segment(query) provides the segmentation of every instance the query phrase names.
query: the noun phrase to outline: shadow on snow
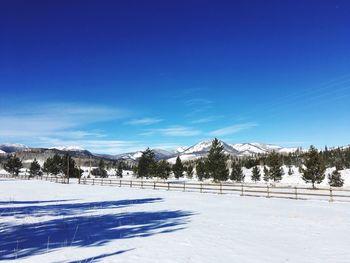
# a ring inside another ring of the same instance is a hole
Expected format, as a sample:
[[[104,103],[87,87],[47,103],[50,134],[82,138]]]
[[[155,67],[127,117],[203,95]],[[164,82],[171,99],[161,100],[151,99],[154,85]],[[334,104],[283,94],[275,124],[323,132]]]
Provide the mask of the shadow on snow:
[[[136,204],[146,204],[163,200],[160,198],[149,198],[145,199],[126,200],[103,202],[81,203],[66,204],[39,206],[15,207],[16,215],[29,216],[36,216],[36,213],[53,216],[57,216],[57,218],[47,221],[18,225],[7,223],[0,224],[0,260],[16,259],[52,251],[59,248],[68,246],[77,247],[101,246],[113,240],[122,239],[127,239],[135,237],[145,237],[162,233],[168,233],[183,229],[193,213],[179,210],[171,211],[120,212],[114,211],[107,214],[95,215],[83,215],[87,210],[92,212],[96,211],[105,212],[98,209],[120,208]],[[126,251],[118,251],[114,253],[101,255],[100,257],[106,257],[111,255],[124,253]],[[68,217],[68,215],[78,215],[73,217]]]
[[[16,207],[10,207],[8,206],[0,208],[0,214],[2,217],[9,216],[14,216],[17,218],[24,218],[28,216],[36,217],[47,216],[68,216],[76,214],[80,214],[85,212],[89,212],[93,210],[105,209],[109,209],[120,208],[132,205],[149,203],[161,201],[163,200],[160,198],[148,198],[146,199],[136,199],[113,201],[90,202],[82,203],[72,203],[41,205],[24,206]],[[30,204],[35,201],[29,201],[29,205]],[[43,201],[47,203],[51,201]]]

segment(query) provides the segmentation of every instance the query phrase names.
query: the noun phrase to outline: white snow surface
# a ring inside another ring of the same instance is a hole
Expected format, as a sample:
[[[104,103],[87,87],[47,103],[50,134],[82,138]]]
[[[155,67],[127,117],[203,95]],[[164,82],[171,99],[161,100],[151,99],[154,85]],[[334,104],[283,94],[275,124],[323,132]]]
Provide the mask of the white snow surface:
[[[71,184],[66,185],[40,181],[17,181],[1,179],[0,186],[0,230],[1,234],[0,259],[5,261],[16,258],[16,262],[167,262],[198,262],[202,263],[239,262],[349,262],[350,254],[348,247],[350,243],[350,204],[346,203],[261,198],[155,190]]]

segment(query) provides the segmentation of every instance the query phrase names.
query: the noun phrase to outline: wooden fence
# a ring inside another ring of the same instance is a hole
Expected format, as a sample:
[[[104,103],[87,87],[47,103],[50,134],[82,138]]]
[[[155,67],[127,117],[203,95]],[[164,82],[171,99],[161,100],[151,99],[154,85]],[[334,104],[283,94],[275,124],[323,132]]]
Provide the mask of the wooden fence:
[[[89,185],[94,185],[135,188],[174,191],[207,193],[224,194],[234,194],[242,196],[248,196],[272,198],[284,198],[300,200],[316,200],[341,201],[350,202],[350,189],[330,187],[319,187],[315,189],[308,187],[297,186],[293,187],[287,186],[273,186],[266,184],[226,183],[210,183],[184,182],[173,180],[164,181],[146,180],[136,180],[101,178],[80,178],[82,179],[71,178],[70,183]],[[23,180],[35,179],[59,183],[67,183],[67,178],[50,176],[36,177],[22,176],[14,177]],[[14,178],[8,175],[0,175],[1,177]]]

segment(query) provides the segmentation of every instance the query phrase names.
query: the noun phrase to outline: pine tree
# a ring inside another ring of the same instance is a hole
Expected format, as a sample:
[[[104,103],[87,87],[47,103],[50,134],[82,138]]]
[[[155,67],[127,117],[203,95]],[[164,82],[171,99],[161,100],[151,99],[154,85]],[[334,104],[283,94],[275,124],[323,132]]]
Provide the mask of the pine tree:
[[[193,170],[194,168],[192,164],[189,164],[186,169],[187,177],[191,179],[193,176],[194,171]]]
[[[328,175],[329,185],[333,187],[342,187],[344,183],[344,181],[341,177],[341,174],[340,173],[337,169],[332,172],[332,173]]]
[[[312,183],[312,187],[315,188],[315,183],[319,184],[320,183],[322,182],[325,177],[325,172],[326,168],[324,163],[320,155],[317,150],[314,146],[311,146],[310,149],[306,155],[306,158],[304,164],[306,168],[302,168],[303,173],[302,177],[305,182],[310,182]]]
[[[5,170],[14,176],[18,176],[21,168],[23,167],[23,165],[20,159],[15,155],[12,155],[8,156],[6,161],[3,166]]]
[[[244,173],[243,175],[242,167],[239,161],[233,161],[231,167],[232,169],[230,179],[233,181],[239,182],[243,182],[245,177]]]
[[[123,169],[122,162],[119,162],[118,165],[116,175],[117,177],[122,178],[123,176]]]
[[[252,181],[256,182],[259,181],[260,181],[260,177],[261,177],[260,171],[258,167],[259,166],[254,166],[252,170]]]
[[[162,179],[168,179],[170,175],[171,171],[171,169],[170,165],[167,161],[163,160],[162,160],[157,163],[156,176]]]
[[[31,163],[29,172],[31,177],[36,176],[38,176],[40,172],[41,168],[41,167],[37,160],[35,158],[34,161]]]
[[[270,178],[270,171],[269,170],[265,165],[263,171],[264,172],[263,179],[265,182],[268,182]]]
[[[72,157],[67,154],[61,158],[61,163],[60,172],[62,172],[66,177],[73,178],[80,178],[83,171],[79,168],[77,168],[76,163]],[[104,174],[100,175],[102,177],[107,175]],[[69,168],[68,166],[69,163]]]
[[[52,165],[52,158],[49,157],[48,160],[47,158],[43,165],[43,172],[44,172],[48,175],[50,174],[50,170]]]
[[[206,177],[206,169],[205,164],[203,160],[198,160],[196,163],[196,172],[198,179],[198,180],[202,181],[204,177],[205,179]]]
[[[226,162],[228,158],[229,157],[224,154],[224,147],[219,141],[216,137],[212,143],[207,159],[207,167],[210,178],[211,177],[216,181],[225,181],[228,179],[229,175],[229,170],[227,166]]]
[[[148,148],[143,152],[142,151],[142,155],[139,160],[138,167],[138,172],[137,170],[138,177],[142,177],[140,178],[147,177],[151,177],[155,169],[154,169],[156,161],[155,160],[155,155],[153,151]]]
[[[60,173],[61,171],[62,173],[63,158],[62,158],[57,154],[55,154],[52,159],[52,164],[51,171],[50,173],[54,175],[56,175]]]
[[[183,173],[184,169],[183,165],[179,156],[178,156],[174,165],[173,166],[173,170],[175,178],[178,179],[183,176]]]
[[[274,182],[279,181],[282,179],[283,171],[281,165],[282,167],[282,162],[279,156],[276,152],[273,151],[268,157],[268,159],[270,170],[270,179],[274,181]]]
[[[50,174],[55,175],[55,176],[61,172],[62,172],[62,158],[57,154],[56,154],[52,157],[50,157],[45,161],[44,166],[44,173],[45,171],[48,175]]]

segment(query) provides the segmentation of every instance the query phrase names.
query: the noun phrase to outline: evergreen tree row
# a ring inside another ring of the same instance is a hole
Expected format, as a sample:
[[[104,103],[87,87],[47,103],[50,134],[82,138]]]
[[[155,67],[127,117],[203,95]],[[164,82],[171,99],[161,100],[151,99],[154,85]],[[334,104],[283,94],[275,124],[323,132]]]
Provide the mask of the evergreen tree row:
[[[139,161],[139,164],[135,171],[138,177],[147,177],[145,178],[157,177],[167,179],[172,171],[176,179],[184,176],[184,171],[190,179],[195,172],[199,180],[208,179],[212,179],[217,182],[230,180],[236,182],[243,182],[245,178],[243,171],[243,167],[250,169],[252,173],[251,180],[255,182],[263,180],[266,182],[277,182],[281,181],[284,174],[283,165],[287,165],[288,169],[288,176],[293,174],[292,164],[298,167],[304,181],[312,184],[313,188],[324,180],[328,159],[328,166],[337,163],[335,172],[328,175],[328,181],[331,186],[343,186],[343,181],[338,170],[347,166],[344,161],[350,156],[348,149],[343,150],[319,151],[313,146],[306,152],[298,151],[287,155],[275,152],[263,155],[257,155],[252,157],[230,158],[224,153],[224,149],[219,140],[214,139],[210,150],[207,157],[201,158],[195,161],[191,161],[183,164],[178,156],[175,163],[172,167],[167,161],[156,161],[154,154],[150,149],[144,151]],[[339,159],[341,155],[343,162],[335,162],[334,160]],[[229,172],[228,163],[229,159],[231,163],[231,172]],[[333,160],[332,164],[329,160]],[[263,167],[261,171],[260,167]]]
[[[52,157],[50,157],[44,162],[43,167],[43,172],[44,172],[48,175],[54,175],[63,174],[67,177],[75,178],[79,178],[83,172],[84,171],[77,167],[75,160],[70,156],[68,155],[61,156],[57,154],[56,154]]]

